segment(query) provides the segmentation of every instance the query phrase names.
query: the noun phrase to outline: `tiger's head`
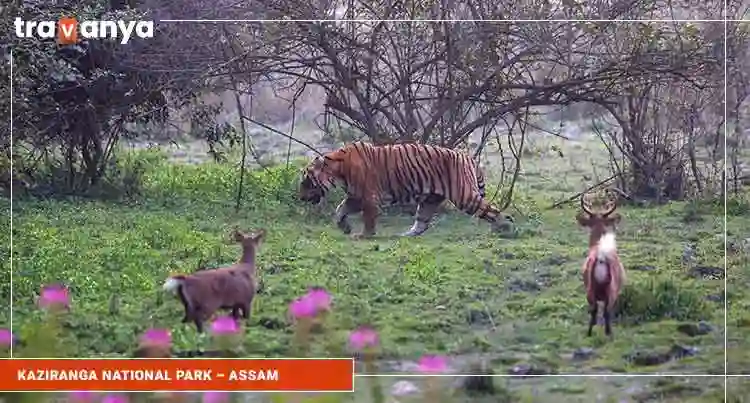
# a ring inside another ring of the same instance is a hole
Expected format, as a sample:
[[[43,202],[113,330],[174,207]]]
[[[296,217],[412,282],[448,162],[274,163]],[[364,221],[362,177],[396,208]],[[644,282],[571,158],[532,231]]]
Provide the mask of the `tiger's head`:
[[[339,180],[344,156],[342,150],[339,150],[320,156],[315,157],[302,171],[302,177],[299,189],[299,200],[316,204],[320,203],[324,196],[336,185]]]

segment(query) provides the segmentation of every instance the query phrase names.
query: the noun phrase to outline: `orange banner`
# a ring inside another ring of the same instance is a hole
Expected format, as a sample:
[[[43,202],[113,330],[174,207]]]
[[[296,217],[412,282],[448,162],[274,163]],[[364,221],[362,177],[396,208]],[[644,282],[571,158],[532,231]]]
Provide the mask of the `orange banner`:
[[[0,391],[205,391],[209,390],[228,391],[353,391],[354,359],[1,359],[0,364]]]

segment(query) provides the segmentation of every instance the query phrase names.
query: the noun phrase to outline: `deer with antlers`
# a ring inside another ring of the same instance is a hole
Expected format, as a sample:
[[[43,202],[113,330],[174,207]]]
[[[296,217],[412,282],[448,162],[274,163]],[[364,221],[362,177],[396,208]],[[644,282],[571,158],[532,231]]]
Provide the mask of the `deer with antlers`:
[[[579,224],[589,229],[589,253],[583,267],[583,278],[590,310],[590,320],[587,335],[590,337],[597,320],[599,302],[603,302],[603,315],[606,335],[611,336],[611,312],[622,288],[625,278],[625,270],[618,256],[615,237],[615,226],[621,221],[621,216],[615,212],[617,207],[616,200],[611,194],[609,200],[602,209],[594,211],[586,199],[586,194],[581,196],[581,209],[576,218]]]

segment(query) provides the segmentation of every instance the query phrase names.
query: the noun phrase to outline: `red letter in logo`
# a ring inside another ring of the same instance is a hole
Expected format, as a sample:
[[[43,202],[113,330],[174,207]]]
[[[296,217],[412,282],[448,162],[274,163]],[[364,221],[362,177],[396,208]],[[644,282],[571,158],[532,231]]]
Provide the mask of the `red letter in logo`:
[[[75,18],[61,18],[58,22],[58,42],[61,44],[73,44],[77,42],[77,22]]]

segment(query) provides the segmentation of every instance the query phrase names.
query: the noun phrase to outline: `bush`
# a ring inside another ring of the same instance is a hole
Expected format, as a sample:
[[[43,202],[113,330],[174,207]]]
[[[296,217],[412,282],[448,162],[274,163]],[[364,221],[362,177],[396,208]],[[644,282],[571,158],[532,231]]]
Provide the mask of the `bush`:
[[[727,197],[727,209],[726,214],[729,216],[744,216],[750,214],[750,193],[743,193],[745,194],[736,195],[732,197]]]
[[[678,320],[701,320],[708,316],[708,305],[702,293],[696,288],[682,287],[678,284],[685,284],[667,276],[656,276],[628,284],[624,288],[616,304],[615,315],[621,317],[629,323],[637,323],[660,320],[667,318]]]

